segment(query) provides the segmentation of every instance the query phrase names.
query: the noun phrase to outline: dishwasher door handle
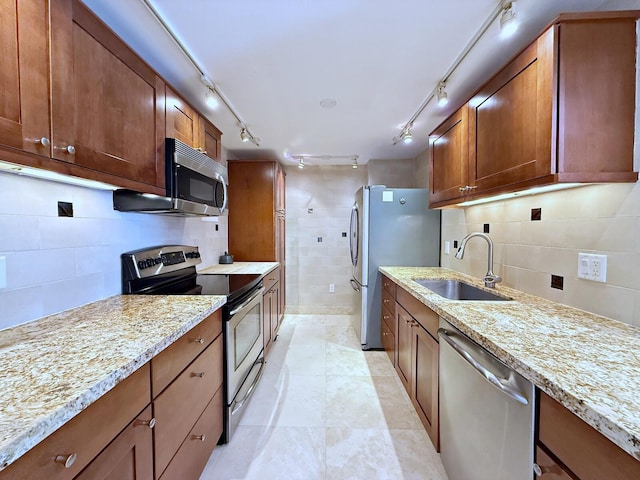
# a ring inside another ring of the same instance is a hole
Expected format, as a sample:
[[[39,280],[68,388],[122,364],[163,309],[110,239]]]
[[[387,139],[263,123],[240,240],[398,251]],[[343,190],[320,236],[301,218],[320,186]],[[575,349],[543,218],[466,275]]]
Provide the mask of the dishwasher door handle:
[[[490,366],[481,363],[478,359],[474,357],[471,351],[482,349],[463,338],[458,335],[441,327],[438,331],[439,337],[444,340],[472,366],[489,382],[495,386],[511,398],[524,405],[528,405],[529,401],[524,394],[511,386],[509,380],[500,376],[491,370]]]

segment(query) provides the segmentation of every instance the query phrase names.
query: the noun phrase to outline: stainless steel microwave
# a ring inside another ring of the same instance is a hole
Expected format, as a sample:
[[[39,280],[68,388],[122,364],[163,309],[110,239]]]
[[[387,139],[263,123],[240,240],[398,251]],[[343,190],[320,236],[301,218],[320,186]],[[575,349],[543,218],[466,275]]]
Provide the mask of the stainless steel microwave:
[[[166,197],[122,189],[114,191],[113,198],[115,210],[186,216],[196,215],[201,216],[217,216],[226,214],[228,177],[226,167],[178,140],[173,138],[166,138]]]

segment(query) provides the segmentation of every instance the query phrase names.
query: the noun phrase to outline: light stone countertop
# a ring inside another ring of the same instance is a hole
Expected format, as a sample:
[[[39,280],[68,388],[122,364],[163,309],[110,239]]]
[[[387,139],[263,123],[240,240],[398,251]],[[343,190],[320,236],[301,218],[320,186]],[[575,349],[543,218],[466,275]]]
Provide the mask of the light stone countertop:
[[[437,279],[458,279],[484,289],[482,280],[443,268],[411,267],[379,267],[380,271],[446,320],[522,375],[634,457],[640,459],[640,328],[530,295],[498,284],[493,293],[513,298],[511,302],[493,301],[459,301],[446,299],[413,281],[420,278]]]
[[[221,264],[210,266],[198,271],[199,274],[258,274],[265,275],[279,266],[279,262],[235,262],[232,264]]]
[[[186,296],[118,295],[8,329],[0,332],[0,471],[83,410],[227,302],[225,296]]]

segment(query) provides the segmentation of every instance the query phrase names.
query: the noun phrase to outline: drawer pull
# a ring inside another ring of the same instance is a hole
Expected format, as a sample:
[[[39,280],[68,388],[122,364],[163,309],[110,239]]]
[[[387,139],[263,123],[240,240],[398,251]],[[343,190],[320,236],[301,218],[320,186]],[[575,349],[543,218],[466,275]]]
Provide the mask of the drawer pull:
[[[193,372],[191,375],[192,377],[196,377],[200,378],[204,377],[205,373],[206,372]]]
[[[562,475],[563,471],[558,465],[546,466],[541,466],[534,462],[533,469],[536,476],[541,477],[548,473],[558,475]]]
[[[75,146],[71,145],[67,145],[69,146],[65,146],[55,147],[56,150],[60,150],[70,155],[74,155],[76,152]]]
[[[50,141],[47,137],[43,137],[34,141],[38,145],[40,145],[46,147],[50,145]]]
[[[202,338],[197,338],[192,341],[195,343],[202,344],[204,343],[204,339]]]
[[[387,299],[383,299],[383,303],[388,304],[389,302],[389,300]]]
[[[62,455],[58,455],[55,457],[55,461],[60,464],[66,468],[70,468],[75,462],[77,457],[77,453],[70,453],[72,454]]]
[[[383,319],[388,320],[390,317],[387,315],[383,315]]]
[[[199,440],[203,442],[206,440],[206,435],[202,434],[204,435],[192,435],[192,440]]]
[[[135,426],[139,426],[143,425],[147,426],[151,429],[155,428],[156,419],[154,418],[149,419],[151,420],[143,420],[139,419],[135,421]]]

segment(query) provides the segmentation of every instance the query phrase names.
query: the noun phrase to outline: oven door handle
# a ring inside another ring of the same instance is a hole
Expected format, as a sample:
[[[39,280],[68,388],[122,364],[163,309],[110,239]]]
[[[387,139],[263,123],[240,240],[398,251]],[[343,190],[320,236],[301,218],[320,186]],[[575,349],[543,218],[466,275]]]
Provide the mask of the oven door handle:
[[[253,295],[247,300],[240,305],[229,312],[229,316],[232,316],[242,310],[255,300],[258,296],[262,294],[263,290],[264,289],[260,289],[258,292]]]
[[[256,386],[260,380],[264,371],[264,368],[266,364],[264,357],[262,357],[255,362],[253,368],[260,363],[260,368],[256,376],[251,385],[244,396],[242,400],[235,402],[231,412],[231,415],[235,414],[238,410],[240,410],[252,394]]]

